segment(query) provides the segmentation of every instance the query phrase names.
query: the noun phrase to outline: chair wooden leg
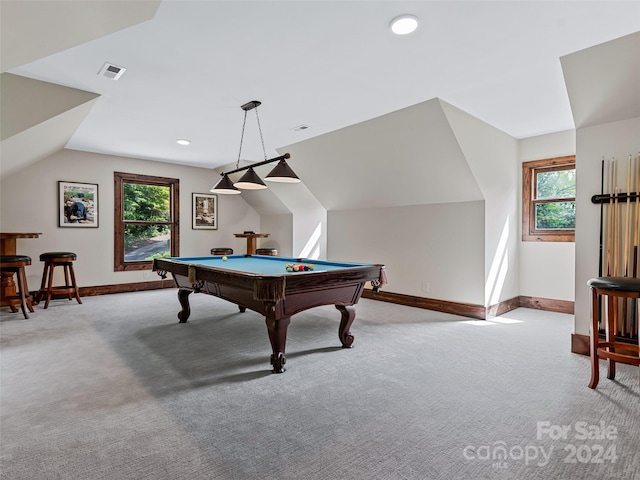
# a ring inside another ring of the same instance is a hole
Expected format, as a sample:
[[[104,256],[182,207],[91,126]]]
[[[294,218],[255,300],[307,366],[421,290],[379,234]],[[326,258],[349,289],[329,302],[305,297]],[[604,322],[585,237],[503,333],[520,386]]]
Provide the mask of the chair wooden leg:
[[[599,335],[598,321],[601,314],[598,303],[598,296],[596,290],[592,289],[591,315],[592,323],[591,327],[590,344],[591,370],[591,379],[588,386],[592,389],[595,389],[599,381],[599,360],[597,352]]]
[[[35,312],[33,306],[32,298],[30,298],[30,297],[25,270],[23,268],[20,273],[22,277],[22,285],[24,285],[25,294],[26,302],[27,307],[30,312],[33,313]]]
[[[54,270],[53,265],[49,265],[48,272],[48,276],[47,285],[45,291],[45,298],[46,298],[45,302],[44,309],[47,309],[51,299],[52,290],[53,282],[53,276]]]
[[[42,277],[41,281],[40,288],[35,294],[33,302],[34,305],[38,305],[42,299],[43,298],[46,285],[46,281],[48,273],[48,264],[45,263]]]
[[[73,285],[70,282],[70,277],[69,272],[72,267],[70,263],[63,265],[64,274],[65,278],[65,287],[69,288]],[[68,291],[67,296],[67,297],[70,302],[73,298],[72,293]]]
[[[72,284],[75,290],[75,298],[79,304],[82,304],[82,302],[79,295],[79,290],[76,283],[75,273],[74,272],[73,265],[70,265],[70,273]],[[71,300],[71,296],[70,294],[70,298]]]
[[[33,312],[33,308],[27,304],[28,300],[27,301],[28,290],[26,286],[26,277],[24,272],[24,268],[20,268],[17,272],[18,287],[19,291],[20,299],[20,306],[25,319],[29,319],[29,315],[27,309]],[[26,294],[24,293],[26,289]]]
[[[615,335],[617,330],[619,309],[619,298],[609,294],[608,299],[610,312],[607,321],[607,325],[605,335],[605,342],[615,342]],[[615,379],[616,368],[615,361],[610,358],[608,360],[608,369],[607,378],[612,380]],[[608,351],[615,351],[615,347],[610,347]]]

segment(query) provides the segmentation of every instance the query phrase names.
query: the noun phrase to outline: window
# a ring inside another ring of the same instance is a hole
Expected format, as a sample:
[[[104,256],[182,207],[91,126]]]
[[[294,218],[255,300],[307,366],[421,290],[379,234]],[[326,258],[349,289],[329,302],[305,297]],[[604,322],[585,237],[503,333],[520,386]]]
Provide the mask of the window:
[[[523,241],[540,241],[573,242],[575,238],[575,205],[576,183],[575,156],[567,156],[523,163],[523,214],[522,218],[523,228]]]
[[[114,271],[144,270],[150,269],[154,258],[160,257],[179,256],[179,179],[114,172]]]

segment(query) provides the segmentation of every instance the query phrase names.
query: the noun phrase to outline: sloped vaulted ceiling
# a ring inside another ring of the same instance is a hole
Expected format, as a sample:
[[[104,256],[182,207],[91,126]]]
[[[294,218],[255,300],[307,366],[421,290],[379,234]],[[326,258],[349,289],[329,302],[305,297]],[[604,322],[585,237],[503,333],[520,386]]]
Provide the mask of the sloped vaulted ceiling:
[[[278,150],[291,153],[292,159],[290,164],[323,206],[328,210],[338,210],[458,202],[482,200],[483,196],[442,107],[440,99],[434,99],[289,146]]]
[[[153,18],[160,4],[160,0],[130,1],[125,2],[105,0],[86,1],[68,0],[51,1],[31,0],[1,0],[1,51],[0,60],[2,71],[0,78],[2,107],[0,156],[0,176],[6,176],[48,156],[63,148],[89,113],[99,94],[11,74],[7,70],[95,39],[122,29]]]
[[[0,175],[8,175],[62,149],[75,130],[88,113],[99,95],[97,94],[27,78],[5,72],[0,75],[0,96],[2,100],[2,107],[0,119],[0,150],[1,154]]]
[[[3,72],[24,64],[87,42],[122,29],[153,18],[161,2],[160,0],[129,1],[95,0],[90,1],[70,0],[2,0],[0,63]]]
[[[640,31],[608,42],[561,57],[561,62],[576,129],[600,124],[640,117]]]

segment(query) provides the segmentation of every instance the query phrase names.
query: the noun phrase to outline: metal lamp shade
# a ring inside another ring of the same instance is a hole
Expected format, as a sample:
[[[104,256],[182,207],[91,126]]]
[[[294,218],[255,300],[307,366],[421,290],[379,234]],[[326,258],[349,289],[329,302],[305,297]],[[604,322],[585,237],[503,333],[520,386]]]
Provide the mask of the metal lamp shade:
[[[268,187],[264,183],[251,167],[247,171],[238,181],[233,184],[235,188],[254,190],[262,189],[266,189]]]
[[[265,180],[274,182],[291,183],[298,183],[301,181],[295,173],[288,165],[284,159],[281,159],[277,165],[265,178]]]
[[[239,194],[242,192],[237,189],[229,178],[227,174],[224,174],[217,184],[211,188],[211,192],[219,194]]]

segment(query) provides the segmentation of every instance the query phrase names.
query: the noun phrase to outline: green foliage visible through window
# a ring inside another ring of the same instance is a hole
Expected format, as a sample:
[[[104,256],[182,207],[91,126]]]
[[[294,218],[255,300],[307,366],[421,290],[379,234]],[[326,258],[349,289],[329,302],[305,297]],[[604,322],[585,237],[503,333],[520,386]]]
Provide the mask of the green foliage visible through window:
[[[575,155],[565,156],[522,162],[522,241],[559,242],[575,242],[575,224],[576,168]]]
[[[570,169],[566,170],[558,170],[546,172],[544,171],[539,171],[536,176],[537,186],[537,199],[566,198],[575,197],[576,190],[575,169]]]
[[[114,172],[114,272],[126,271],[151,270],[154,258],[179,256],[180,194],[179,179],[124,172]]]
[[[575,195],[576,191],[575,168],[539,170],[535,172],[535,197],[534,201],[535,213],[535,230],[562,230],[575,229]]]
[[[124,183],[123,187],[124,191],[124,220],[133,220],[170,222],[170,191],[169,187],[150,185]]]
[[[575,202],[559,202],[557,203],[549,203],[537,204],[535,209],[536,221],[536,229],[575,229]]]
[[[123,219],[125,223],[124,231],[125,255],[125,261],[142,260],[149,260],[159,256],[170,256],[170,225],[171,219],[170,188],[165,186],[147,185],[143,184],[123,183]]]

